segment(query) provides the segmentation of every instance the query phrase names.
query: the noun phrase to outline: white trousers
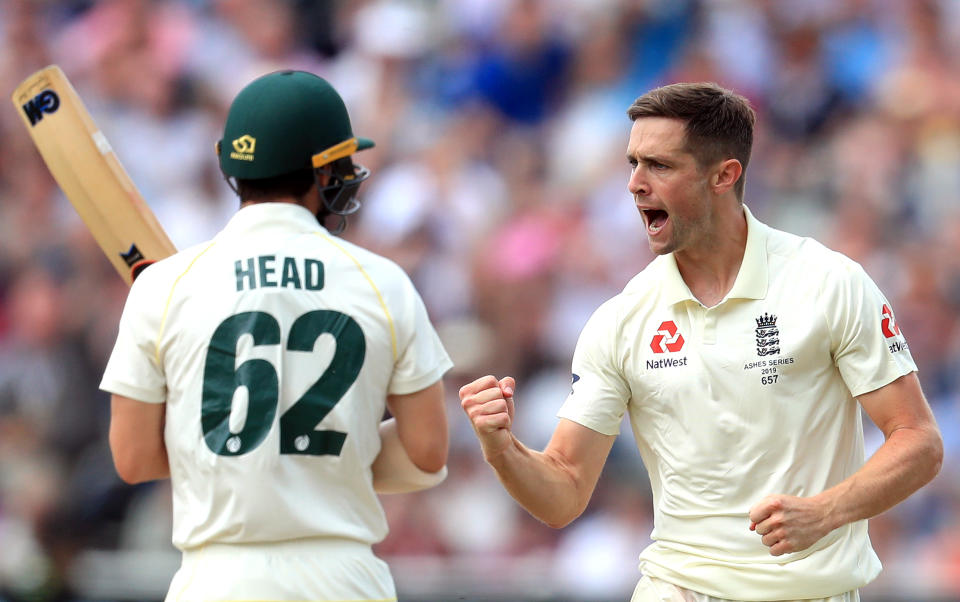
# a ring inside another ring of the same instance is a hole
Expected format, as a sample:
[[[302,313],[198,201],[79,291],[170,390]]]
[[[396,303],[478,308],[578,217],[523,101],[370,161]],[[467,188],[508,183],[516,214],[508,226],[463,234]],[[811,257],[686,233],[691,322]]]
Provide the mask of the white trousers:
[[[634,591],[631,602],[738,602],[731,600],[719,598],[696,592],[650,576],[643,576]],[[799,600],[790,602],[860,602],[858,591],[852,591],[846,593],[825,598]]]
[[[184,552],[181,566],[173,578],[165,602],[235,602],[255,600],[265,602],[295,601],[308,602],[395,602],[397,593],[387,564],[373,554],[370,546],[358,542],[325,538],[264,544],[212,544]]]

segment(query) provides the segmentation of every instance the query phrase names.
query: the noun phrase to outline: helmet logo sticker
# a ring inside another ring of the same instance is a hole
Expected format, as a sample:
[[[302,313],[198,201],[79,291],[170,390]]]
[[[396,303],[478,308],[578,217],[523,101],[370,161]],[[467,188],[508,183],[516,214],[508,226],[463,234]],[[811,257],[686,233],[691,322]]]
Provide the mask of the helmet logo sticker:
[[[230,158],[237,160],[248,161],[253,161],[256,143],[256,139],[247,133],[232,141],[232,146],[235,151],[230,153]]]

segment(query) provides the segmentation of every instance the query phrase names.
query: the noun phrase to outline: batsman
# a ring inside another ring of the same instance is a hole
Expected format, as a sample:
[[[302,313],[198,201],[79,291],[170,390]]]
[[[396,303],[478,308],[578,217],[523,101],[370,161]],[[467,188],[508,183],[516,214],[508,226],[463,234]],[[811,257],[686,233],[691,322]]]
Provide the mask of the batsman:
[[[146,268],[133,283],[120,321],[118,337],[100,386],[111,394],[110,445],[118,474],[129,484],[170,477],[173,497],[173,544],[182,551],[182,564],[171,583],[166,600],[396,600],[390,568],[370,549],[389,529],[376,493],[411,491],[435,485],[444,478],[448,444],[442,377],[452,365],[409,278],[397,264],[335,236],[359,206],[355,193],[370,171],[352,161],[355,153],[374,146],[371,140],[355,136],[343,101],[335,89],[320,77],[299,70],[268,73],[243,89],[231,105],[217,153],[223,173],[239,195],[240,209],[213,239],[177,253]],[[382,421],[388,407],[393,419]]]

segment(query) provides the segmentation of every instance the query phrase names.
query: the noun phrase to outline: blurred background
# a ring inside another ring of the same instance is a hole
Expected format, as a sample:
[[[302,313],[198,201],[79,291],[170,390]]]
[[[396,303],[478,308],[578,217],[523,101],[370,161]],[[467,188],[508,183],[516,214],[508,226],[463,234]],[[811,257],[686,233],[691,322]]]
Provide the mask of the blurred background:
[[[281,0],[79,1],[0,0],[0,88],[7,96],[27,74],[50,63],[61,64],[175,243],[182,248],[212,236],[238,207],[218,172],[213,149],[230,99],[252,78],[279,68],[307,69],[330,80],[346,99],[356,132],[378,141],[361,159],[375,174],[360,192],[365,204],[344,236],[398,261],[414,279],[457,366],[447,377],[452,443],[449,480],[430,492],[383,498],[392,531],[377,551],[391,563],[402,600],[627,600],[638,577],[635,557],[649,541],[651,503],[647,478],[626,423],[586,514],[562,531],[544,527],[511,502],[486,466],[457,398],[458,387],[483,374],[515,375],[518,383],[516,431],[536,449],[545,445],[569,387],[569,365],[577,335],[591,312],[652,259],[627,188],[628,105],[651,87],[675,81],[712,80],[748,96],[760,114],[745,200],[761,221],[817,239],[862,263],[890,298],[944,435],[947,456],[941,476],[908,501],[870,522],[870,534],[886,571],[861,593],[864,600],[960,600],[960,63],[960,2],[953,0],[459,0],[285,1]],[[0,600],[161,600],[180,558],[171,545],[168,482],[126,487],[114,474],[107,445],[108,397],[97,389],[127,291],[39,160],[11,104],[0,118]],[[882,440],[869,426],[868,453]]]

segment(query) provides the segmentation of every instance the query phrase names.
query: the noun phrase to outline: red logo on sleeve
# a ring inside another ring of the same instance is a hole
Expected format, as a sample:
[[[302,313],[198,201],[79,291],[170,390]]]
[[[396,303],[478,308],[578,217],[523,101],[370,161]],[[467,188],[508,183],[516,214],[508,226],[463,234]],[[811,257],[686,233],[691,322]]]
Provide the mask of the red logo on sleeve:
[[[884,304],[882,308],[882,313],[881,330],[886,338],[892,338],[900,334],[899,326],[896,323],[894,315],[889,305]]]
[[[658,331],[652,340],[650,346],[654,353],[678,352],[682,349],[684,342],[683,336],[679,333],[676,324],[672,321],[665,321],[658,327]]]

